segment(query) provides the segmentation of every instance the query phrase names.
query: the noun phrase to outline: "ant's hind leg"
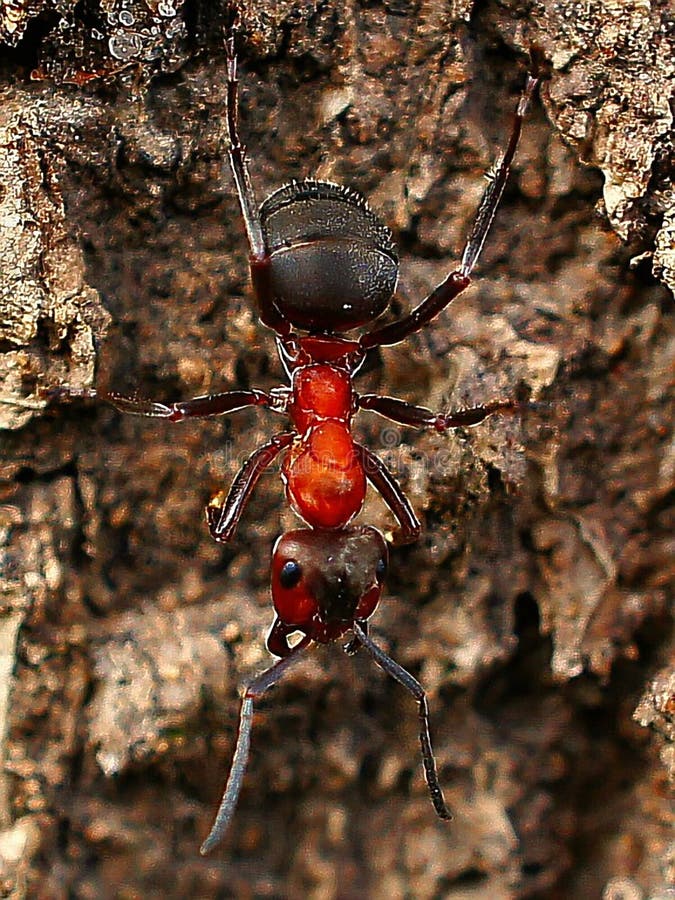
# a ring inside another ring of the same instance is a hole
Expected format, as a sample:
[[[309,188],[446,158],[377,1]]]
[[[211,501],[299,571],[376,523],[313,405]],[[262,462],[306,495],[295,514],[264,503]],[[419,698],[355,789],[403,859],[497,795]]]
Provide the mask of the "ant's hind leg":
[[[250,176],[245,148],[240,139],[238,125],[238,90],[237,61],[234,29],[231,30],[225,42],[227,58],[227,127],[229,143],[228,154],[247,236],[249,247],[249,258],[251,277],[258,303],[260,320],[283,337],[288,335],[291,329],[290,323],[280,314],[273,301],[270,279],[270,257],[265,245],[258,205]]]
[[[234,30],[231,30],[225,42],[227,62],[227,128],[229,143],[228,154],[247,235],[252,259],[261,259],[266,256],[266,252],[259,215],[258,206],[249,173],[245,147],[241,142],[238,129],[238,94],[239,82],[237,74],[237,61]]]
[[[463,253],[459,273],[466,277],[470,275],[479,257],[506,185],[521,133],[523,122],[528,111],[539,79],[528,74],[525,86],[517,106],[509,142],[505,151],[498,159],[488,174],[488,184],[481,200],[474,224]]]
[[[471,274],[480,255],[505,187],[521,133],[523,122],[528,110],[539,79],[528,75],[526,84],[517,106],[508,146],[488,174],[488,184],[481,200],[474,224],[466,244],[459,269],[451,274],[425,299],[410,313],[399,320],[364,334],[359,342],[363,349],[396,344],[427,325],[459,295],[471,282]]]

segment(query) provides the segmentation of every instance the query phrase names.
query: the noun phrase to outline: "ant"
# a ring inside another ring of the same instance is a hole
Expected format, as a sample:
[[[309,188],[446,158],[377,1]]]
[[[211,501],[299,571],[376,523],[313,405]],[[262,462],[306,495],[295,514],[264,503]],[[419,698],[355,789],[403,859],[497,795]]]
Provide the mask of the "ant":
[[[280,360],[291,384],[269,391],[237,390],[166,404],[105,392],[52,389],[47,396],[102,398],[124,412],[172,421],[226,415],[253,405],[289,415],[291,426],[251,453],[227,492],[219,492],[208,504],[206,514],[211,536],[220,543],[230,541],[261,474],[279,457],[287,499],[306,526],[279,536],[272,555],[271,589],[275,618],[267,639],[267,649],[279,659],[244,689],[233,761],[215,822],[200,851],[206,855],[222,840],[233,816],[249,756],[254,702],[283,676],[313,643],[330,643],[351,631],[352,637],[343,649],[351,655],[363,647],[385,672],[401,684],[418,703],[421,756],[432,805],[441,820],[451,817],[441,789],[432,750],[426,694],[419,682],[381,649],[368,635],[368,621],[380,601],[389,556],[383,534],[372,526],[351,524],[363,506],[368,481],[380,493],[399,525],[396,543],[411,543],[419,537],[421,526],[409,501],[387,467],[369,449],[353,441],[351,421],[357,410],[371,410],[403,426],[434,429],[438,432],[478,424],[491,414],[519,409],[518,401],[500,400],[442,415],[398,399],[374,394],[356,394],[352,382],[370,349],[396,344],[431,323],[469,284],[507,181],[524,120],[540,77],[529,75],[516,109],[508,146],[493,167],[458,269],[450,273],[412,312],[387,325],[373,327],[354,340],[343,334],[372,323],[388,308],[397,284],[399,260],[390,229],[372,212],[360,192],[332,183],[313,179],[296,180],[274,192],[258,207],[238,129],[238,75],[233,33],[226,39],[228,155],[249,245],[251,277],[261,322],[275,332]],[[303,636],[292,646],[288,638],[298,631]]]

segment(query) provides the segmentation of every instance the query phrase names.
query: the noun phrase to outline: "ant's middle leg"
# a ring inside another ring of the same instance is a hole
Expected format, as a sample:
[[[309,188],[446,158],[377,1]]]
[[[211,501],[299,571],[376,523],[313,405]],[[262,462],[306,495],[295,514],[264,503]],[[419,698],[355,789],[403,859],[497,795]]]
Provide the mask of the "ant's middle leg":
[[[247,407],[256,406],[277,409],[279,405],[278,401],[270,395],[258,390],[241,390],[202,396],[185,401],[167,404],[136,397],[129,397],[113,392],[105,392],[92,389],[76,389],[65,387],[44,388],[40,393],[47,400],[101,400],[110,403],[122,412],[154,418],[161,418],[176,422],[191,418],[205,418],[233,413]]]
[[[401,425],[416,428],[433,428],[441,434],[452,428],[473,426],[481,422],[494,413],[507,413],[516,411],[524,405],[515,400],[499,400],[469,408],[461,409],[449,414],[437,414],[426,408],[410,404],[400,399],[372,394],[365,394],[358,398],[358,408],[373,411]]]

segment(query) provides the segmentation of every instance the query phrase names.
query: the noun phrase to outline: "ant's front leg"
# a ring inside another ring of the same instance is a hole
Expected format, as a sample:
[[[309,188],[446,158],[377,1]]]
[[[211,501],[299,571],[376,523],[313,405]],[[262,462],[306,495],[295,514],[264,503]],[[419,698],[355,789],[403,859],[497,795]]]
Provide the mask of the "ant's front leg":
[[[246,461],[235,478],[227,495],[223,492],[218,493],[210,502],[206,511],[208,525],[212,538],[220,543],[225,543],[232,538],[245,507],[256,485],[266,468],[270,466],[281,452],[290,445],[296,436],[296,432],[279,433],[252,454]]]
[[[449,414],[437,414],[426,408],[413,405],[399,399],[367,393],[358,398],[358,408],[373,411],[401,425],[416,428],[432,428],[441,433],[453,428],[473,426],[481,422],[494,413],[507,413],[516,411],[526,404],[512,400],[500,400],[470,408],[461,409]]]
[[[177,422],[190,418],[205,418],[232,413],[248,407],[255,406],[279,409],[279,400],[259,390],[242,390],[202,396],[185,401],[167,404],[135,397],[129,397],[113,392],[105,392],[92,389],[75,389],[64,387],[45,388],[40,392],[43,397],[50,400],[102,400],[111,404],[122,412],[149,417],[166,419],[173,422]]]
[[[356,443],[354,447],[367,478],[382,497],[385,502],[399,523],[400,530],[395,536],[395,543],[400,545],[414,542],[418,539],[421,531],[421,525],[408,499],[399,484],[384,463],[373,453],[368,448]]]

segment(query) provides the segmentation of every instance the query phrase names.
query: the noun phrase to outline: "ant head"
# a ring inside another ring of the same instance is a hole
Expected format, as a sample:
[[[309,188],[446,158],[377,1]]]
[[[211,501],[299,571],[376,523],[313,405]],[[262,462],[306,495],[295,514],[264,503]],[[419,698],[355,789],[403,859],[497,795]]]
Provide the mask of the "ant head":
[[[372,321],[385,311],[395,290],[398,274],[398,257],[390,231],[369,208],[364,198],[356,191],[328,182],[305,180],[287,185],[266,198],[260,209],[260,219],[266,246],[270,256],[271,285],[274,302],[281,315],[296,327],[314,332],[344,332]]]
[[[387,567],[388,552],[384,538],[378,530],[369,526],[358,526],[334,531],[300,529],[288,532],[279,538],[273,552],[272,573],[272,597],[277,614],[284,625],[294,626],[314,640],[322,643],[334,640],[350,628],[355,620],[364,621],[371,615],[379,602]]]

